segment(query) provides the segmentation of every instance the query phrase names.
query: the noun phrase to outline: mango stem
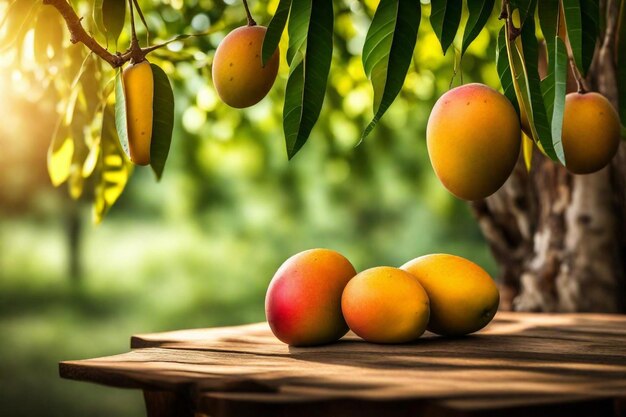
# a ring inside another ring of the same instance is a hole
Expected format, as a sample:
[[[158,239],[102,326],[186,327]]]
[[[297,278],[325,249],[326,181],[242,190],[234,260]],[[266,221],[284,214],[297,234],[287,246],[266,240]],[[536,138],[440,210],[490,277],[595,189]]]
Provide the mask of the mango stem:
[[[247,0],[243,0],[244,7],[246,12],[248,24],[248,26],[254,26],[257,24],[255,20],[253,18],[250,11]]]

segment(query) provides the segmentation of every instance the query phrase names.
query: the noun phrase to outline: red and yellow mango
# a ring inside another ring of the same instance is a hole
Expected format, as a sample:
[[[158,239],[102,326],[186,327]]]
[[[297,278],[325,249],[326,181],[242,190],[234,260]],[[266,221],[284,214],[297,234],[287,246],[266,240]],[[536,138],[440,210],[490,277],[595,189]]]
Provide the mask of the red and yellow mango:
[[[305,346],[326,344],[338,340],[348,331],[348,327],[342,315],[341,306],[341,298],[344,288],[350,279],[356,275],[355,267],[342,255],[329,249],[312,249],[296,254],[285,261],[272,278],[266,296],[265,305],[266,317],[272,331],[279,340],[294,346]]]

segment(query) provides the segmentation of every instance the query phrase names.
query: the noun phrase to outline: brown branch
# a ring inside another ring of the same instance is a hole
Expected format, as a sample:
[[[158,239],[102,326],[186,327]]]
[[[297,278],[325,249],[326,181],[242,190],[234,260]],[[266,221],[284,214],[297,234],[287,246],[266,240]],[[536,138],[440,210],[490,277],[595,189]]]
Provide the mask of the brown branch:
[[[588,92],[588,89],[585,84],[586,84],[584,79],[580,73],[575,63],[575,61],[571,53],[568,57],[569,63],[576,82],[577,84],[577,92],[580,94],[584,94]]]
[[[254,26],[257,24],[255,20],[254,20],[252,16],[248,5],[247,0],[243,0],[243,3],[247,17],[248,26]]]
[[[114,54],[108,51],[91,36],[86,31],[81,23],[82,19],[76,13],[70,4],[65,0],[43,0],[43,5],[49,5],[56,8],[66,22],[67,27],[70,33],[70,40],[73,44],[82,43],[97,55],[108,63],[114,68],[120,67],[131,58],[131,53],[128,51],[122,54]]]

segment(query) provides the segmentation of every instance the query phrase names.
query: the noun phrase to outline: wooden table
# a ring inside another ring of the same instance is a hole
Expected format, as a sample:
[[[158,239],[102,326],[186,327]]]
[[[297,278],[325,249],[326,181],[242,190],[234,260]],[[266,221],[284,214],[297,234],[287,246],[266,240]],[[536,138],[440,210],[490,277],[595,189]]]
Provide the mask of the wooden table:
[[[149,416],[191,416],[195,413],[218,417],[322,416],[326,417],[461,416],[565,416],[569,417],[626,416],[626,317],[594,314],[551,315],[501,312],[485,330],[472,336],[450,339],[427,334],[411,345],[369,345],[350,333],[337,344],[311,348],[290,348],[274,338],[266,323],[224,328],[189,330],[132,336],[130,352],[108,357],[60,363],[60,375],[65,378],[143,390]]]

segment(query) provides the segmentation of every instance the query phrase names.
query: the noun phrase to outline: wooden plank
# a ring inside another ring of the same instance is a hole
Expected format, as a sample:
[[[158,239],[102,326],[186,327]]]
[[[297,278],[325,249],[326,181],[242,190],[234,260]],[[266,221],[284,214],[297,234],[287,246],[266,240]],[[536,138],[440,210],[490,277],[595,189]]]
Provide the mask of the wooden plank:
[[[582,394],[586,392],[626,392],[626,353],[620,347],[611,355],[572,353],[558,361],[553,352],[540,352],[537,348],[523,356],[518,352],[503,352],[475,351],[458,343],[459,352],[454,352],[449,346],[444,350],[420,349],[416,344],[410,354],[369,355],[357,352],[329,355],[262,355],[246,353],[154,348],[148,348],[110,357],[85,361],[65,362],[61,364],[61,375],[68,378],[85,380],[123,387],[175,389],[191,383],[211,389],[219,389],[221,384],[237,385],[236,381],[256,381],[260,386],[275,387],[284,383],[314,386],[329,386],[333,389],[364,391],[362,395],[406,396],[419,395],[434,395],[451,391],[483,392],[516,391],[543,392],[550,389],[562,392],[570,391]],[[412,382],[424,384],[420,387],[401,388]],[[485,381],[473,383],[476,379]]]
[[[131,339],[131,348],[157,347],[191,349],[195,348],[270,354],[290,354],[300,352],[332,351],[346,342],[357,342],[362,344],[360,339],[351,332],[342,339],[341,343],[317,347],[299,348],[290,347],[277,340],[272,334],[266,322],[248,325],[232,327],[185,330],[159,333],[134,335]],[[586,340],[595,335],[608,342],[623,341],[626,336],[626,316],[596,314],[544,314],[499,312],[491,324],[478,335],[496,334],[528,336],[529,331],[536,337],[565,337],[571,339],[578,335]],[[421,343],[434,338],[440,341],[443,339],[427,332],[423,337],[413,344],[391,346],[395,349]],[[363,344],[361,350],[380,350],[381,345]],[[390,346],[383,346],[386,351]]]
[[[429,417],[487,417],[491,416],[522,417],[610,417],[623,415],[615,413],[615,401],[610,398],[590,398],[574,396],[550,396],[538,395],[530,401],[513,396],[491,397],[477,397],[458,400],[438,401],[419,399],[404,399],[392,402],[386,401],[345,398],[323,398],[312,396],[281,393],[272,394],[219,392],[204,392],[199,401],[199,408],[212,417],[254,417],[258,416],[271,417],[308,416],[375,417],[384,416]]]
[[[110,357],[61,363],[60,372],[63,377],[117,386],[190,393],[201,412],[215,416],[246,415],[246,410],[262,409],[273,415],[305,415],[308,409],[349,416],[349,410],[377,410],[384,405],[398,411],[388,416],[421,410],[419,415],[488,415],[550,412],[553,416],[559,410],[568,410],[568,416],[577,416],[592,409],[598,411],[615,410],[626,395],[626,317],[593,314],[546,315],[511,313],[499,313],[493,323],[480,334],[454,339],[443,338],[430,334],[411,344],[390,346],[365,343],[352,334],[335,344],[310,348],[291,348],[277,341],[265,323],[229,328],[191,330],[133,336],[131,352]]]

